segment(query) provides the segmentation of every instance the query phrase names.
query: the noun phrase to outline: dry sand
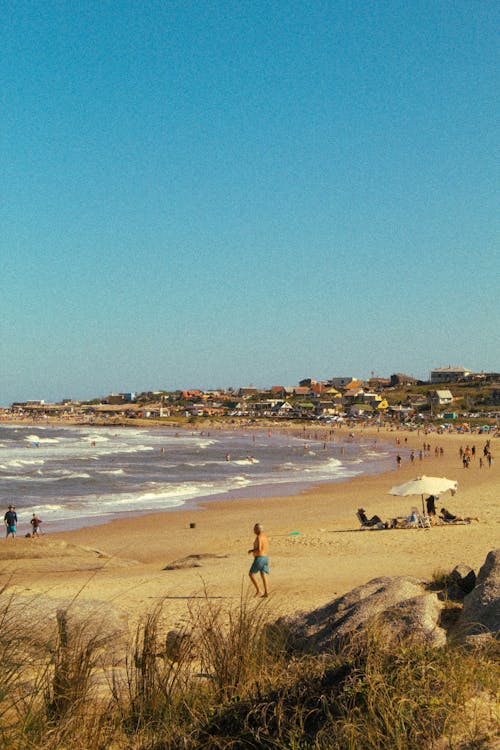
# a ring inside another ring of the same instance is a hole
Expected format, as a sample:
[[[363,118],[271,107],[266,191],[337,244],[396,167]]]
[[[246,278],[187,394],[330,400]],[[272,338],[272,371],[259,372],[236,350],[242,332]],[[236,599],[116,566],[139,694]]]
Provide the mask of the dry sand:
[[[430,579],[435,571],[448,571],[461,561],[478,570],[490,550],[499,546],[500,462],[480,468],[477,456],[468,470],[462,467],[458,447],[475,444],[479,454],[487,438],[476,435],[428,435],[406,432],[379,432],[369,427],[362,435],[372,434],[379,444],[384,440],[393,443],[399,438],[404,459],[401,468],[380,474],[329,484],[320,484],[293,496],[209,502],[199,510],[178,510],[125,519],[69,532],[47,533],[40,539],[0,540],[0,567],[3,583],[16,594],[58,602],[71,598],[103,602],[102,607],[118,608],[127,614],[131,627],[160,600],[164,603],[164,615],[169,626],[180,626],[185,622],[190,606],[207,596],[222,603],[237,604],[241,597],[253,594],[247,575],[251,560],[247,552],[253,542],[252,527],[257,520],[263,524],[270,540],[271,595],[265,604],[273,615],[317,608],[358,585],[378,576],[412,575]],[[479,517],[481,521],[458,526],[436,526],[430,529],[360,530],[355,511],[362,505],[369,516],[376,513],[384,519],[408,514],[412,505],[421,506],[421,498],[400,498],[387,494],[391,486],[422,474],[458,479],[459,490],[455,497],[442,495],[442,503],[454,513]],[[424,442],[431,445],[431,453],[419,461],[418,452]],[[166,565],[187,559],[187,567],[164,571]],[[492,439],[492,456],[498,455],[499,437]],[[413,465],[407,457],[411,448],[416,448],[417,456]],[[435,446],[444,447],[444,455],[435,457]]]

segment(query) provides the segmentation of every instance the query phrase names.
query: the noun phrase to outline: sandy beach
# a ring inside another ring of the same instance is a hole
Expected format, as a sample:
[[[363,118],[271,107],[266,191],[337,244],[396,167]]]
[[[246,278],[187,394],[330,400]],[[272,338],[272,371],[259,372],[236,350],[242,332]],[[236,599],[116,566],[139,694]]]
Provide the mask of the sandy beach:
[[[449,571],[460,561],[478,570],[490,550],[499,546],[499,519],[500,475],[498,462],[480,467],[477,456],[465,470],[459,456],[459,447],[475,444],[478,457],[487,438],[479,435],[442,435],[400,431],[379,433],[375,428],[365,428],[362,433],[392,444],[399,439],[403,458],[401,467],[378,475],[359,477],[342,482],[316,485],[296,495],[208,502],[198,510],[178,510],[118,520],[108,524],[59,533],[48,532],[39,539],[0,540],[0,566],[3,582],[14,593],[55,603],[70,599],[91,600],[104,609],[111,606],[126,614],[131,627],[160,601],[164,603],[164,616],[170,627],[183,625],[193,602],[209,597],[231,604],[252,593],[248,575],[254,522],[262,523],[270,539],[271,595],[265,603],[272,616],[315,608],[375,577],[403,575],[431,578],[436,571]],[[457,495],[443,495],[440,502],[454,513],[481,519],[470,524],[437,526],[429,529],[360,530],[355,509],[365,507],[368,516],[376,513],[385,520],[400,515],[408,515],[412,506],[421,507],[421,497],[398,498],[387,493],[393,485],[422,474],[458,479]],[[419,460],[418,453],[424,442],[430,445],[430,452]],[[491,440],[493,458],[498,454],[499,437]],[[168,564],[184,561],[177,569],[164,570]],[[414,464],[408,458],[411,448],[417,452]],[[445,452],[436,456],[436,446]]]

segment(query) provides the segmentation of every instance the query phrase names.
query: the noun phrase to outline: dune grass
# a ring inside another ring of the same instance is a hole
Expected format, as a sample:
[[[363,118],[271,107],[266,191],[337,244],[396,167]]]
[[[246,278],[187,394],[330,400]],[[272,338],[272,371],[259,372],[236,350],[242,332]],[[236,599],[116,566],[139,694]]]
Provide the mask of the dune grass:
[[[131,643],[110,655],[108,638],[83,624],[70,621],[64,611],[59,613],[55,632],[40,636],[15,627],[13,602],[7,598],[0,609],[0,749],[5,750],[217,750],[439,750],[485,750],[498,730],[497,691],[500,680],[499,645],[493,638],[474,648],[456,645],[434,651],[408,639],[388,648],[376,628],[356,635],[340,653],[316,656],[288,653],[285,634],[268,623],[274,619],[267,603],[248,601],[243,595],[238,605],[226,608],[207,599],[191,611],[185,630],[168,635],[162,624],[162,609],[158,606],[143,618]]]

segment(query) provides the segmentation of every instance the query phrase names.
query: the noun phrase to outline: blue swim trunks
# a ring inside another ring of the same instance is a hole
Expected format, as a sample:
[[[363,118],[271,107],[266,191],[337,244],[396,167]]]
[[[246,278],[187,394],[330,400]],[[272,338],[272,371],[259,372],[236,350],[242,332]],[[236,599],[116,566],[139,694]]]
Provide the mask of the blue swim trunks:
[[[7,532],[10,533],[16,533],[17,529],[16,525],[8,525],[7,528]]]
[[[255,557],[249,572],[253,574],[259,573],[263,573],[270,574],[269,565],[269,560],[267,554],[266,556],[257,556]]]

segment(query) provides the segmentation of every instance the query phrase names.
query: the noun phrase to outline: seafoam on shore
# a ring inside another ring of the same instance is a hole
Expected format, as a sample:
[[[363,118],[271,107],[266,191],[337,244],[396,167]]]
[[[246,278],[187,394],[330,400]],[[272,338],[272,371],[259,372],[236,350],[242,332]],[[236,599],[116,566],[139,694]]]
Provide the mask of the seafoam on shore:
[[[292,493],[314,483],[344,480],[358,475],[383,471],[393,463],[394,449],[371,436],[354,438],[346,431],[324,430],[320,431],[218,430],[190,432],[186,430],[46,425],[22,425],[0,425],[0,477],[3,499],[16,505],[19,516],[28,523],[32,512],[40,513],[47,528],[76,528],[86,525],[105,522],[124,515],[195,506],[201,499],[267,496],[283,492]]]

